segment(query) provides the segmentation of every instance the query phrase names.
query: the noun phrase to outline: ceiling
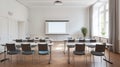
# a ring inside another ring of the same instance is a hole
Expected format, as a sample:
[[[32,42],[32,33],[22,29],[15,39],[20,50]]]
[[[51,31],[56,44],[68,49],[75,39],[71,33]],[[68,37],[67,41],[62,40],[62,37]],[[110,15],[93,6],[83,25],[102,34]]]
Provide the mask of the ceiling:
[[[54,1],[57,1],[55,0],[16,0],[26,6],[31,8],[32,7],[47,7],[56,6],[55,4],[54,6]],[[63,5],[60,6],[69,7],[87,7],[96,2],[98,0],[59,0],[63,2]]]

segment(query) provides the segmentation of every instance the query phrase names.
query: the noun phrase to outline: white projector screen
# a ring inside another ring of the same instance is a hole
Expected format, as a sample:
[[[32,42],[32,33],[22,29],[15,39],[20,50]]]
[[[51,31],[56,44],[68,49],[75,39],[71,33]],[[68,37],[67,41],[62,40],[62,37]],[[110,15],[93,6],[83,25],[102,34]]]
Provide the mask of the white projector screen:
[[[66,27],[67,29],[66,25],[67,26],[66,23],[67,22],[46,22],[46,34],[67,34],[67,30]]]

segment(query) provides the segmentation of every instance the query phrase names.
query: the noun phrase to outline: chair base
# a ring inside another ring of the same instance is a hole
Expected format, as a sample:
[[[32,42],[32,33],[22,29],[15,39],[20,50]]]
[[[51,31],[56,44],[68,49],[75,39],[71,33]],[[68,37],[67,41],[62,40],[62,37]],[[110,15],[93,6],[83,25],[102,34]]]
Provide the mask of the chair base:
[[[9,58],[5,58],[1,60],[0,61],[1,63],[6,61],[10,59]]]
[[[106,59],[102,59],[105,61],[111,64],[114,64],[112,62]]]

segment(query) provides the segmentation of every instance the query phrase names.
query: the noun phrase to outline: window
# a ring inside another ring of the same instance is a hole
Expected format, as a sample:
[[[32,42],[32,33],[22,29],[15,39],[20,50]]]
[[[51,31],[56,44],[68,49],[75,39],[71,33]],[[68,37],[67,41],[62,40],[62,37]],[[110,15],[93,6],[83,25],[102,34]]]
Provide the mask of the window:
[[[99,11],[98,15],[99,13],[98,17],[99,15],[99,32],[100,30],[99,35],[104,37],[108,37],[108,31],[109,33],[108,29],[110,28],[108,28],[109,24],[108,21],[109,23],[108,14],[108,3],[106,3],[104,4],[98,8],[98,13]]]
[[[93,28],[92,26],[93,30],[93,36],[97,36],[104,37],[108,38],[109,34],[109,5],[107,1],[103,2],[100,2],[99,5],[98,5],[94,7],[93,8],[93,13],[96,15],[93,15],[93,19],[94,17],[93,21],[93,25],[92,23]],[[97,23],[96,21],[97,19]],[[97,31],[97,35],[96,33]],[[97,17],[96,18],[96,16],[97,16]],[[95,19],[96,20],[94,20],[94,19]],[[97,24],[97,25],[96,26],[96,24]]]

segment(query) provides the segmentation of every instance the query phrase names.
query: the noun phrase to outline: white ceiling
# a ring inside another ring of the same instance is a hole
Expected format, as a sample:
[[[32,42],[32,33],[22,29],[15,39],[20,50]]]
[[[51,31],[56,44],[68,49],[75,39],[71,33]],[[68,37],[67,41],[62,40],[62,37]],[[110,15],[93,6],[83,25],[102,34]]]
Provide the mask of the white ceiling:
[[[55,0],[16,0],[26,6],[31,8],[32,7],[45,7],[43,6],[47,7],[50,6],[48,7],[55,6],[57,5],[54,5],[54,1],[57,1]],[[68,6],[73,7],[87,7],[96,2],[98,0],[60,0],[64,3],[63,4],[62,6],[66,7],[70,7]]]

